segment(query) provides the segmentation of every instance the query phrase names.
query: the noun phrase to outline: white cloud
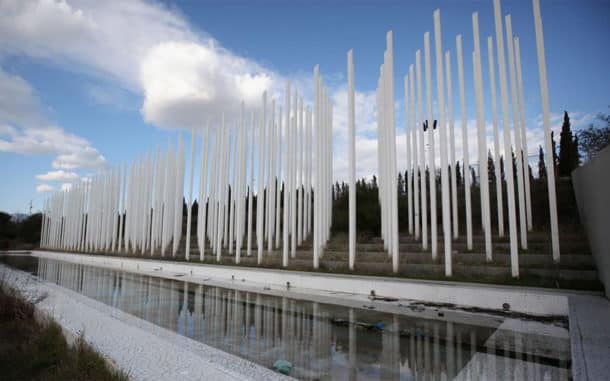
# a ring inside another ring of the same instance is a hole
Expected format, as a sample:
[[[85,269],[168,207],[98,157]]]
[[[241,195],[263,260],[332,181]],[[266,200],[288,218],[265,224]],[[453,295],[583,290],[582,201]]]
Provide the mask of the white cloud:
[[[100,155],[96,149],[89,146],[86,146],[81,149],[58,155],[52,163],[53,168],[66,169],[71,170],[79,168],[99,168],[103,166],[106,161],[103,155]]]
[[[85,168],[98,168],[105,164],[105,158],[84,138],[70,133],[59,127],[47,124],[40,104],[33,88],[21,77],[9,74],[0,68],[0,151],[34,155],[57,155],[53,163],[54,168],[70,169]],[[52,180],[52,176],[61,176],[61,174],[49,172],[45,175],[39,175],[39,179],[47,181]],[[48,187],[42,187],[43,191],[48,191]]]
[[[77,70],[85,70],[117,79],[125,86],[132,89],[139,89],[139,62],[149,48],[162,41],[195,40],[195,36],[190,30],[187,22],[181,17],[160,4],[134,0],[129,1],[111,0],[107,1],[63,0],[37,0],[31,1],[7,0],[0,3],[0,33],[3,37],[0,41],[0,51],[21,54],[45,59],[62,64],[79,64]]]
[[[237,111],[242,100],[249,106],[258,106],[263,92],[271,87],[273,74],[266,71],[251,61],[236,56],[216,46],[212,42],[205,44],[174,42],[166,42],[153,47],[143,59],[140,76],[145,96],[142,113],[146,121],[165,127],[175,127],[188,129],[202,127],[206,119],[213,117],[219,118],[222,111]]]
[[[71,189],[72,187],[72,183],[63,183],[61,186],[61,190],[63,191],[67,191]]]
[[[39,193],[45,193],[54,191],[55,189],[54,187],[47,184],[39,184],[38,186],[37,184],[36,191]]]
[[[41,0],[26,2],[15,0],[9,0],[0,4],[0,54],[20,54],[46,59],[75,71],[84,71],[100,77],[114,79],[123,87],[144,96],[144,101],[141,110],[144,119],[158,127],[188,129],[202,127],[209,117],[219,118],[222,111],[238,110],[242,100],[248,105],[258,105],[263,91],[272,88],[274,83],[283,83],[277,75],[253,61],[227,51],[215,40],[199,31],[194,31],[186,19],[176,12],[160,4],[138,0],[89,2],[80,0],[66,1]],[[98,88],[90,94],[95,100],[110,104],[107,94],[101,94]]]
[[[61,170],[55,171],[50,171],[44,174],[40,174],[35,177],[39,180],[48,181],[64,181],[75,180],[79,178],[78,174],[74,172],[68,172]]]

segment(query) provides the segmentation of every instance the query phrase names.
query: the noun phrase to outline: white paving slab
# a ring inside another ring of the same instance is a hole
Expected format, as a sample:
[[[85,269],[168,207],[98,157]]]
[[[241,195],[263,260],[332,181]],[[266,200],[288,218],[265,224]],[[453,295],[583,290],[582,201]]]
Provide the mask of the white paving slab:
[[[602,296],[573,295],[569,297],[569,305],[570,311],[569,318],[572,355],[572,372],[574,381],[582,381],[606,380],[610,379],[610,301]]]

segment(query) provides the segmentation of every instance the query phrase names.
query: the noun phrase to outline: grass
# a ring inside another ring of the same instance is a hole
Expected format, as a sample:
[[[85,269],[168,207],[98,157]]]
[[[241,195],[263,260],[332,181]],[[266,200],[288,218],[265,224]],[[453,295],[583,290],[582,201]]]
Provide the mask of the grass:
[[[70,380],[113,381],[128,380],[128,376],[123,372],[111,369],[106,362],[84,339],[81,333],[72,346],[68,344],[59,325],[51,319],[44,319],[40,321],[35,318],[35,305],[43,298],[29,299],[5,284],[0,282],[0,380]]]

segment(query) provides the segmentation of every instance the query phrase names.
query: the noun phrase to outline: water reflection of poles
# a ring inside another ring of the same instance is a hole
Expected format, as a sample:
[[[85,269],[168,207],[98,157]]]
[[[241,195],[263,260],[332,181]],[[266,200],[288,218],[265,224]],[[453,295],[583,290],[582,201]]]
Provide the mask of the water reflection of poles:
[[[446,356],[447,378],[448,380],[452,380],[455,376],[456,372],[455,367],[455,356],[454,347],[455,343],[454,338],[454,327],[452,322],[446,322],[446,342],[445,344]]]
[[[399,339],[399,327],[397,315],[393,315],[393,319],[387,328],[382,331],[382,341],[381,378],[385,380],[398,380],[400,375],[400,362]]]
[[[355,380],[357,375],[357,358],[356,356],[357,352],[356,347],[357,343],[356,330],[356,323],[354,309],[350,307],[349,312],[349,370],[350,380]]]
[[[432,339],[433,343],[433,363],[432,368],[430,372],[433,376],[433,379],[441,379],[441,375],[443,374],[441,365],[440,360],[440,344],[439,323],[434,322],[433,325],[433,332],[432,330],[433,337]]]

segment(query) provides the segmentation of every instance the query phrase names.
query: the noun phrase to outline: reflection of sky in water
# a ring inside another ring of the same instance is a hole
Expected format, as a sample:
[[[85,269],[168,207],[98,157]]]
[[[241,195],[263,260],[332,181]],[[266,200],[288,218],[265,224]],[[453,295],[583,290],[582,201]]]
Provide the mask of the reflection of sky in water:
[[[568,338],[521,334],[499,328],[501,321],[492,317],[486,326],[473,326],[441,320],[428,320],[410,316],[310,302],[141,275],[34,257],[0,257],[1,262],[38,274],[40,278],[50,281],[201,342],[269,367],[278,359],[291,360],[293,367],[292,376],[303,379],[419,380],[428,379],[535,379],[568,380],[570,351]]]

